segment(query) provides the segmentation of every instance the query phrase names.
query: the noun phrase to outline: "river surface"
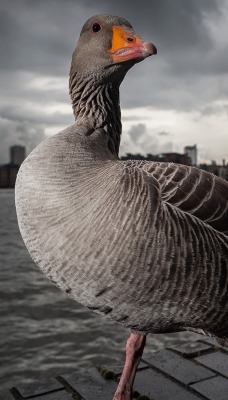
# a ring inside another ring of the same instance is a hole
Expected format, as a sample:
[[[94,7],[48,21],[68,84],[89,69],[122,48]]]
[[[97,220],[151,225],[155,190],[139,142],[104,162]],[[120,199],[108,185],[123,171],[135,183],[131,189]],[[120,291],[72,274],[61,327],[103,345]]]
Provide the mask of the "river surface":
[[[19,383],[27,383],[33,380],[61,374],[98,365],[118,362],[124,360],[125,352],[125,345],[129,332],[126,328],[110,322],[75,302],[53,285],[36,266],[30,257],[21,238],[18,227],[14,201],[14,190],[2,190],[0,192],[0,389],[9,388]],[[164,347],[177,345],[199,339],[199,335],[188,332],[169,334],[149,335],[144,353],[146,355]]]

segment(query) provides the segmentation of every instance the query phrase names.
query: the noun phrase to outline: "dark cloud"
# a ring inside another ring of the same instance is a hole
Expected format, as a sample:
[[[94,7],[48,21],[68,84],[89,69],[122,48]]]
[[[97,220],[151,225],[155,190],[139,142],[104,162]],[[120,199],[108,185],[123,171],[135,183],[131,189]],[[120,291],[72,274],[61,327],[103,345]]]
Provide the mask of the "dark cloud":
[[[96,8],[93,1],[80,1],[76,4],[74,0],[54,0],[33,2],[24,0],[1,1],[0,26],[1,40],[0,50],[4,55],[0,61],[2,68],[30,70],[56,74],[66,73],[69,68],[69,60],[84,21],[93,14],[101,11],[125,16],[133,25],[138,33],[144,35],[149,39],[154,40],[158,47],[161,57],[166,55],[170,63],[181,54],[186,63],[178,63],[179,68],[186,66],[196,53],[209,51],[214,45],[206,21],[211,16],[219,16],[223,9],[223,1],[207,0],[192,0],[188,2],[181,0],[176,0],[172,3],[168,0],[150,2],[143,0],[135,2],[133,6],[131,1],[119,1],[111,2],[96,1]],[[188,67],[192,67],[192,61]]]
[[[130,21],[139,35],[153,42],[158,48],[158,55],[136,65],[128,74],[121,88],[121,104],[123,108],[142,107],[167,110],[192,112],[197,111],[203,115],[207,112],[218,114],[218,102],[227,100],[228,86],[227,56],[228,44],[228,9],[226,0],[173,0],[149,1],[143,0],[137,2],[117,0],[116,1],[68,0],[31,1],[27,0],[1,0],[0,7],[0,82],[1,88],[0,115],[5,121],[9,121],[8,129],[12,125],[13,134],[9,136],[17,142],[23,139],[31,143],[28,147],[32,148],[32,142],[29,138],[32,126],[36,137],[34,144],[47,132],[46,127],[67,125],[73,121],[68,90],[68,76],[72,53],[85,20],[98,13],[102,12],[122,16]],[[148,139],[145,126],[139,125],[142,135],[138,143],[142,149],[147,147],[142,138]],[[8,144],[4,129],[0,127],[1,149]],[[135,125],[127,137],[136,145],[137,129]],[[21,126],[25,126],[25,134],[20,139],[19,132]],[[67,112],[62,112],[63,103],[69,107]],[[155,133],[156,141],[163,136]],[[153,147],[159,149],[158,143],[154,142]],[[54,105],[54,111],[46,112]],[[167,147],[171,147],[171,142],[167,143]],[[6,154],[6,147],[1,151]]]
[[[120,7],[123,14],[130,19],[136,29],[140,27],[140,30],[145,34],[151,35],[152,32],[161,47],[172,52],[181,47],[182,49],[186,47],[191,48],[195,46],[209,46],[211,41],[204,24],[204,19],[211,14],[219,14],[222,10],[222,2],[211,0],[192,0],[188,2],[181,0],[176,0],[172,2],[168,0],[156,1],[151,1],[149,6],[147,0],[142,0],[139,2],[135,2],[134,7],[130,7],[131,1],[116,1],[110,5],[110,9],[114,12],[116,8]]]
[[[0,68],[13,70],[36,71],[40,73],[55,75],[68,74],[71,55],[76,43],[85,19],[89,18],[96,10],[92,1],[87,4],[76,2],[73,0],[48,0],[50,1],[41,0],[34,2],[27,0],[12,0],[10,3],[6,0],[2,0],[0,6],[0,53],[5,55],[0,60]]]

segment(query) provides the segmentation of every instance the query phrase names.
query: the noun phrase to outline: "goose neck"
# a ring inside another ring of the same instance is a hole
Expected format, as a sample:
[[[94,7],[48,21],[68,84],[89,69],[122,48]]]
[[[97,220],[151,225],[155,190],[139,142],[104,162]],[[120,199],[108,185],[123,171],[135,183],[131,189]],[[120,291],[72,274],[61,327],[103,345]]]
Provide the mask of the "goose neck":
[[[70,92],[72,101],[72,105],[76,121],[89,124],[94,130],[97,129],[102,128],[108,132],[109,136],[109,143],[108,145],[111,152],[117,157],[119,152],[120,138],[122,130],[120,105],[119,102],[119,85],[116,85],[112,82],[95,83],[100,80],[92,80],[91,77],[81,77],[81,79],[72,79],[70,82]]]

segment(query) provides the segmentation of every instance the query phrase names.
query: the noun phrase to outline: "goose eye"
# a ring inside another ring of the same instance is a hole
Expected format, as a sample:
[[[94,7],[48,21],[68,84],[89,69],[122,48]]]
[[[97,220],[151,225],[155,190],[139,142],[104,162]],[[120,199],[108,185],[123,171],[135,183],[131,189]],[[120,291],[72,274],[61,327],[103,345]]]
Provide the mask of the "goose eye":
[[[95,33],[101,30],[101,25],[98,23],[94,23],[92,27],[92,31]]]

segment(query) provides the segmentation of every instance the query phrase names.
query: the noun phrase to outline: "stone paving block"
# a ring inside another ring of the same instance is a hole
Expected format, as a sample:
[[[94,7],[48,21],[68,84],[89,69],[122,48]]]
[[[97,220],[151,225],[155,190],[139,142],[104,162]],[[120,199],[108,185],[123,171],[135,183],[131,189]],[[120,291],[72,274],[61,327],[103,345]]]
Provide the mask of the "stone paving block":
[[[29,398],[29,400],[63,400],[73,400],[71,395],[66,392],[67,391],[62,391],[56,392],[54,392],[45,394],[38,396],[34,396],[36,397]]]
[[[199,393],[203,395],[209,400],[227,400],[228,398],[228,380],[220,376],[216,376],[216,377],[193,384],[193,385],[190,386],[199,392]]]
[[[218,342],[215,338],[211,337],[206,337],[201,340],[202,341],[205,343],[208,343],[210,345],[214,348],[223,348]]]
[[[197,341],[195,342],[189,343],[179,346],[172,347],[172,349],[176,351],[186,358],[192,358],[200,355],[202,351],[212,350],[212,345],[208,344],[210,343],[199,342],[201,341]]]
[[[25,399],[29,397],[47,393],[52,391],[55,390],[62,389],[63,385],[54,378],[47,378],[39,381],[35,381],[31,383],[24,385],[20,386],[16,386],[16,388],[22,397]]]
[[[107,371],[112,371],[115,375],[119,375],[122,374],[123,368],[124,368],[124,364],[109,364],[111,365],[106,365],[103,367],[102,368],[109,370]],[[148,368],[147,364],[145,364],[143,359],[142,359],[137,369],[138,371],[142,369]]]
[[[169,350],[163,350],[153,354],[145,359],[149,364],[159,369],[183,383],[188,384],[195,382],[215,376],[216,374],[206,368],[202,367],[198,365],[192,361],[184,358],[177,354]]]
[[[15,400],[15,398],[11,393],[11,392],[7,390],[2,390],[4,391],[0,391],[0,400]]]
[[[165,377],[161,374],[151,369],[139,371],[136,376],[135,384],[134,385],[134,389],[142,395],[148,396],[150,399],[157,400],[199,400],[199,397],[195,394],[187,390],[182,386]]]
[[[117,387],[117,383],[111,380],[107,380],[103,378],[96,368],[92,368],[83,372],[75,372],[70,374],[62,375],[62,378],[78,393],[82,396],[84,400],[110,400],[113,396]]]
[[[223,351],[218,351],[206,355],[202,355],[202,356],[196,358],[196,360],[202,364],[223,375],[228,378],[228,354],[221,352]],[[227,398],[228,400],[228,396],[227,394]]]

